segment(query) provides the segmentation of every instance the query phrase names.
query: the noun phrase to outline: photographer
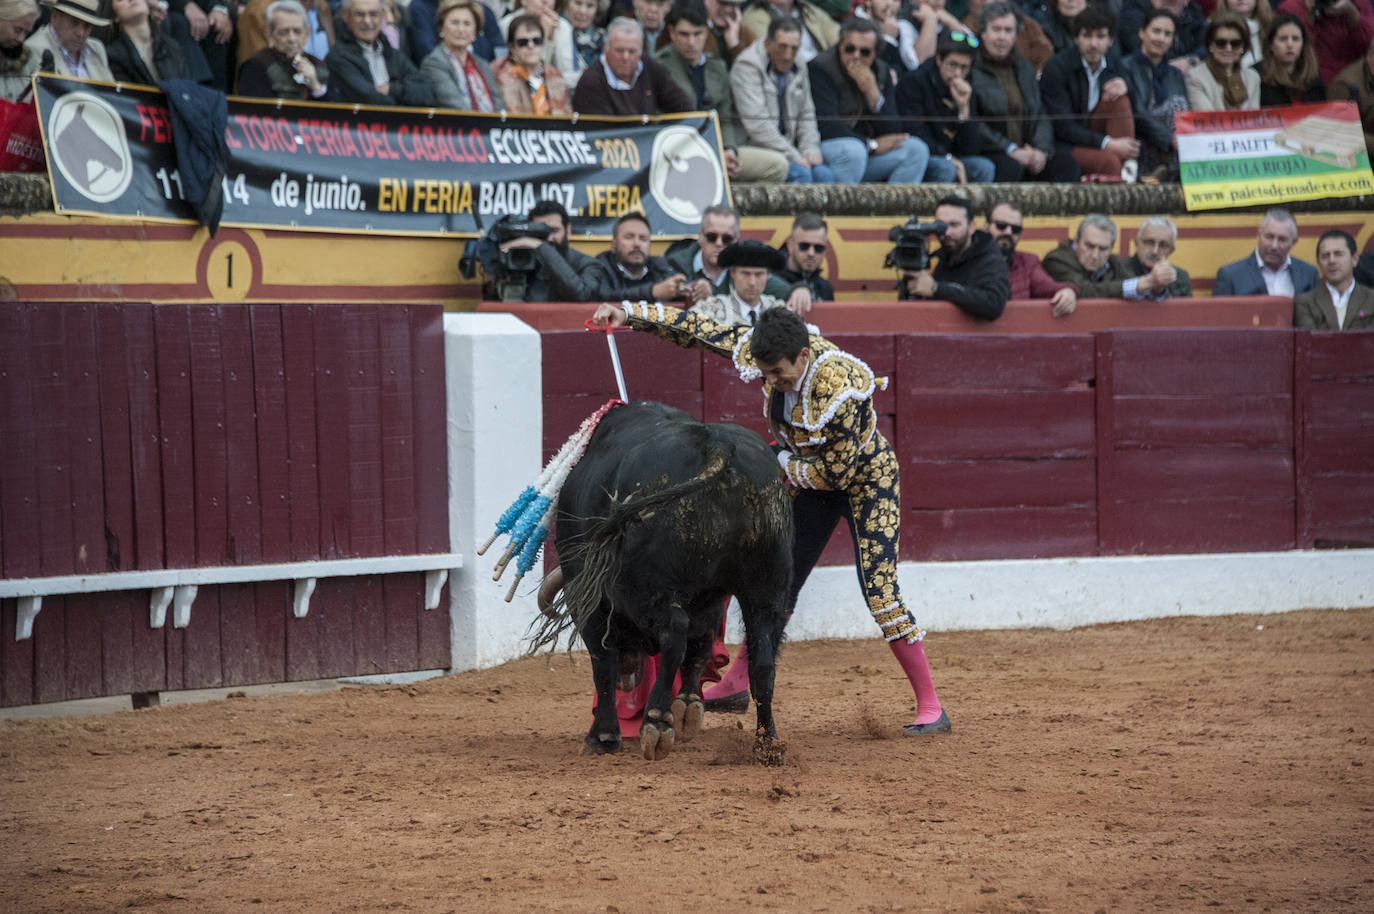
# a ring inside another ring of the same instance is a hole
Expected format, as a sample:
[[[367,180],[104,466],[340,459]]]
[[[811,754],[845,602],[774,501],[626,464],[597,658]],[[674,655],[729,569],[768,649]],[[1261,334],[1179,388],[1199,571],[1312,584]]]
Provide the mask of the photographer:
[[[894,229],[891,237],[899,243],[887,260],[904,271],[898,286],[900,299],[926,298],[948,301],[974,317],[991,321],[1002,314],[1010,294],[1008,265],[998,246],[987,232],[973,230],[973,208],[971,202],[961,197],[949,196],[939,200],[935,210],[935,222],[922,225],[909,224]],[[922,262],[927,239],[938,234],[941,246],[933,255],[939,262],[932,272]]]
[[[528,279],[523,300],[533,302],[585,301],[589,290],[581,276],[592,263],[594,258],[569,246],[570,219],[566,210],[558,201],[542,200],[529,211],[528,222],[548,226],[550,231],[546,238],[527,235],[500,242],[499,249],[504,256],[519,250],[533,250],[535,260],[534,269]]]

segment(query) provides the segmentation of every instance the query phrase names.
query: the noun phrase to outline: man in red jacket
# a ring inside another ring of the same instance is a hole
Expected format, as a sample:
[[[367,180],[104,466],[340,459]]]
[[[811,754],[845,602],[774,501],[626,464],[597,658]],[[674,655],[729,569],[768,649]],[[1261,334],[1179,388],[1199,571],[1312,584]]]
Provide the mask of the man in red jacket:
[[[1011,299],[1049,299],[1054,317],[1063,317],[1075,311],[1078,289],[1073,283],[1055,281],[1045,270],[1039,259],[1032,254],[1015,250],[1023,228],[1023,216],[1013,203],[999,202],[994,205],[987,216],[985,228],[1007,258],[1011,288]]]

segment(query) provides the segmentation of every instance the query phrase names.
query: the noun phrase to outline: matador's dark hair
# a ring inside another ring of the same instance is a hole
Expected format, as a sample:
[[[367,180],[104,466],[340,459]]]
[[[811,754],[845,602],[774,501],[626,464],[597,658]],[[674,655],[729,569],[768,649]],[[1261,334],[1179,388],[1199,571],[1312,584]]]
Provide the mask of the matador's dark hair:
[[[774,364],[783,360],[794,361],[803,349],[809,345],[810,337],[806,326],[801,317],[783,306],[766,309],[758,318],[750,342],[750,349],[755,360],[767,364]]]

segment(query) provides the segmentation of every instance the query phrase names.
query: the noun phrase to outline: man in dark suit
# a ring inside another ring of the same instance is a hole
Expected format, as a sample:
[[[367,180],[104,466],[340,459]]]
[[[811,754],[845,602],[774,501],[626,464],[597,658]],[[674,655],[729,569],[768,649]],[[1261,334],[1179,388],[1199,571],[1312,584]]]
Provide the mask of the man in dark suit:
[[[1315,287],[1319,279],[1317,271],[1312,265],[1289,255],[1299,236],[1296,221],[1289,211],[1271,208],[1265,215],[1259,227],[1255,254],[1218,269],[1213,292],[1215,296],[1250,295],[1276,295],[1290,297]]]
[[[1073,19],[1074,45],[1058,53],[1046,64],[1039,83],[1045,111],[1053,121],[1057,149],[1070,152],[1085,174],[1100,174],[1133,178],[1140,147],[1135,135],[1133,102],[1121,62],[1108,54],[1116,39],[1115,19],[1107,9],[1091,4]]]
[[[1356,251],[1356,240],[1344,231],[1333,229],[1322,234],[1317,243],[1317,258],[1322,282],[1311,290],[1295,295],[1293,325],[1299,328],[1322,330],[1374,329],[1374,291],[1355,282],[1353,276]]]

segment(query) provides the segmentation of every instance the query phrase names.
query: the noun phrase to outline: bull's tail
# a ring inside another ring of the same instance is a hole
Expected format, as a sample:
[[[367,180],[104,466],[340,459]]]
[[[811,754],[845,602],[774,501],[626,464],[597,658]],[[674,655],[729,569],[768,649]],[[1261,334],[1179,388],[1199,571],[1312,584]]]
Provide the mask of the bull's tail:
[[[544,614],[532,624],[529,653],[552,644],[570,630],[580,636],[587,621],[600,605],[604,596],[609,600],[620,571],[623,539],[631,527],[675,506],[721,476],[734,458],[733,449],[712,447],[700,472],[689,479],[648,494],[633,493],[621,500],[612,495],[614,505],[607,516],[586,519],[583,534],[560,545],[559,561],[561,569],[576,568],[577,573],[564,579],[562,590]],[[612,600],[610,611],[617,611]]]

